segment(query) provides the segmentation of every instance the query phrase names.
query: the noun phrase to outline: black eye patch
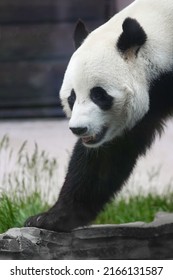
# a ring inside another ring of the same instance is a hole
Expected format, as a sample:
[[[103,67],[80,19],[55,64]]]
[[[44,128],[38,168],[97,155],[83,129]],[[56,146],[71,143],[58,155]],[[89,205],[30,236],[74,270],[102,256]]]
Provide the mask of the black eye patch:
[[[76,99],[76,95],[74,90],[72,88],[71,94],[68,98],[67,101],[68,99],[68,103],[71,110],[72,110]]]
[[[95,87],[93,88],[92,88],[90,92],[90,96],[91,100],[103,110],[105,111],[111,109],[111,108],[113,104],[113,97],[108,94],[102,87]]]

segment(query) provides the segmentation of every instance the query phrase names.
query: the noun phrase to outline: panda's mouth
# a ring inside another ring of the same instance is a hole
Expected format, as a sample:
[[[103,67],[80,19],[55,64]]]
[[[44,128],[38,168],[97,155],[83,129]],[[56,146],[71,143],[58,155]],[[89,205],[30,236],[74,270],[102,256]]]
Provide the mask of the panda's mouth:
[[[104,137],[108,129],[108,127],[103,127],[101,131],[98,133],[91,136],[83,136],[81,137],[83,144],[87,145],[91,145],[98,144]]]

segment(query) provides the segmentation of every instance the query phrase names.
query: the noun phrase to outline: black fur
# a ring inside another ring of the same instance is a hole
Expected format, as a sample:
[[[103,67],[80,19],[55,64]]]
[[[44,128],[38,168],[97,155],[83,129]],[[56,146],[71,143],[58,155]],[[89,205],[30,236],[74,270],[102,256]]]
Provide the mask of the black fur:
[[[91,100],[103,110],[105,111],[110,110],[113,104],[113,97],[108,94],[102,87],[96,87],[92,88],[90,92],[90,96]]]
[[[138,22],[137,20],[130,18],[126,18],[122,25],[123,31],[118,40],[117,45],[118,49],[122,52],[124,52],[134,47],[138,47],[138,49],[146,42],[147,38],[147,36],[145,32]]]
[[[72,89],[70,96],[68,98],[68,103],[71,110],[73,109],[74,104],[76,100],[76,94],[74,90]]]
[[[143,155],[150,146],[157,133],[161,133],[165,119],[173,113],[173,71],[160,75],[159,78],[151,83],[149,94],[150,98],[150,110],[140,122],[130,131],[126,131],[124,135],[111,142],[106,144],[98,149],[87,149],[79,140],[75,146],[68,170],[67,175],[58,200],[52,208],[47,212],[28,219],[25,226],[34,226],[51,230],[60,231],[69,231],[76,227],[86,225],[92,222],[103,208],[106,203],[110,201],[114,194],[118,192],[131,173],[139,156]]]
[[[84,23],[83,23],[80,19],[77,23],[74,33],[74,37],[75,49],[79,48],[83,42],[86,37],[88,36],[88,32],[86,28]]]

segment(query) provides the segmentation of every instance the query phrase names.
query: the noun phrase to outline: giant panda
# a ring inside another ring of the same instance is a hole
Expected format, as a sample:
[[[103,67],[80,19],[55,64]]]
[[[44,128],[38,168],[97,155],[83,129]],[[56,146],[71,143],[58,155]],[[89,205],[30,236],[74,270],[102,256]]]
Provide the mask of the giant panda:
[[[107,22],[89,34],[83,22],[78,22],[74,34],[76,50],[71,58],[65,73],[60,95],[65,112],[69,118],[69,128],[78,138],[72,154],[65,180],[58,199],[54,206],[46,212],[30,218],[26,221],[25,225],[57,231],[69,231],[77,227],[89,225],[103,208],[120,189],[129,177],[139,157],[145,154],[146,150],[151,146],[156,134],[162,132],[165,120],[173,113],[173,0],[137,0],[122,11],[114,16]]]

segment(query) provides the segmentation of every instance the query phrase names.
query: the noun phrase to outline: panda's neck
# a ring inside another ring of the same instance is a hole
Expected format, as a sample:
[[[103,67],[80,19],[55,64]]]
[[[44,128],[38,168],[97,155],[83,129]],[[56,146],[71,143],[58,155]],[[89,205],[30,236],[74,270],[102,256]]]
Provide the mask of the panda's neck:
[[[173,115],[173,67],[171,71],[164,72],[161,74],[151,82],[150,83],[149,95],[150,97],[150,107],[149,114],[150,118],[156,117],[161,121],[165,120],[169,116]]]
[[[128,143],[127,145],[130,147],[130,144],[137,147],[133,149],[136,151],[137,156],[140,156],[141,154],[145,154],[146,150],[150,147],[157,134],[161,134],[163,130],[165,120],[173,115],[173,71],[169,71],[161,74],[156,79],[151,82],[149,90],[150,103],[148,112],[140,122],[136,124],[136,126],[131,130],[125,133],[125,134],[120,141]]]

